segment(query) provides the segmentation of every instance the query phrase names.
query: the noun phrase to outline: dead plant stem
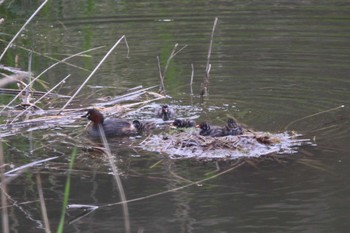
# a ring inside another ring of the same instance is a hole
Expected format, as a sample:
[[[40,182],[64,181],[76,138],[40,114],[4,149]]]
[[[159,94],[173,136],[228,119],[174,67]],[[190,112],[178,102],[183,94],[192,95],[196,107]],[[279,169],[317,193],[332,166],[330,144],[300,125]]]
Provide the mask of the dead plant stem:
[[[204,81],[202,85],[202,89],[201,93],[202,97],[204,95],[208,95],[209,89],[209,79],[211,67],[210,60],[212,49],[214,34],[218,19],[218,17],[216,17],[214,21],[214,22],[211,35],[209,48],[208,51],[207,60],[206,69],[206,73]]]
[[[51,233],[48,217],[47,212],[45,201],[42,188],[42,184],[39,172],[36,176],[37,184],[37,188],[39,196],[40,204],[42,215],[44,221],[44,225],[45,231],[47,233]]]
[[[33,105],[34,107],[37,103],[48,95],[55,89],[60,85],[65,82],[65,80],[69,78],[72,75],[70,74],[68,75],[52,88],[37,100],[33,103]],[[13,119],[10,123],[10,124],[14,122],[17,119],[30,109],[30,107],[27,108],[20,113],[14,118]]]
[[[7,205],[8,207],[7,200],[7,195],[6,197],[7,189],[7,185],[5,181],[5,177],[4,173],[5,169],[4,166],[1,166],[0,169],[1,183],[0,187],[1,187],[0,193],[1,191],[1,206],[5,207],[3,209],[2,207],[2,215],[1,213],[2,219],[2,229],[4,233],[9,233],[9,225],[8,214],[8,210],[6,207]],[[0,141],[0,163],[1,165],[4,164],[4,159],[3,152],[2,141]]]
[[[131,231],[130,227],[130,223],[128,207],[124,189],[119,175],[117,166],[116,166],[114,158],[111,153],[108,142],[105,135],[104,131],[100,123],[99,125],[99,130],[102,141],[105,148],[112,171],[113,174],[117,185],[119,194],[122,204],[123,211],[124,217],[125,233],[130,233]]]
[[[94,48],[74,54],[62,60],[55,63],[43,71],[31,81],[28,85],[32,85],[32,83],[36,81],[38,79],[45,73],[52,68],[57,65],[64,62],[65,61],[76,56],[92,51],[98,48]],[[20,92],[5,106],[0,110],[0,114],[1,113],[13,103],[19,96],[23,94],[25,88]]]
[[[0,56],[0,62],[7,51],[11,46],[16,39],[24,29],[30,22],[35,16],[45,5],[48,1],[49,0],[45,0],[31,16],[20,29],[8,44]]]
[[[112,47],[102,59],[95,68],[85,80],[78,89],[73,95],[67,102],[60,110],[58,114],[60,114],[70,103],[79,93],[90,79],[96,72],[103,63],[116,47],[123,39],[126,40],[125,37],[125,35],[123,35]]]

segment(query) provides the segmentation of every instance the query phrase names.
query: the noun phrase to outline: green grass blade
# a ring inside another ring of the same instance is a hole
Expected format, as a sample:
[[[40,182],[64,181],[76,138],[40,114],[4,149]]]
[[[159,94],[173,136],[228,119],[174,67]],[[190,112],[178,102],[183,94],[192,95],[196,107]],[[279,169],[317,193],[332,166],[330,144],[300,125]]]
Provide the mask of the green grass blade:
[[[66,211],[66,208],[68,201],[70,190],[70,181],[71,173],[74,163],[77,151],[77,148],[75,147],[72,153],[71,158],[69,165],[69,167],[65,189],[63,203],[61,215],[60,222],[58,226],[57,233],[62,233],[63,231],[64,224]]]

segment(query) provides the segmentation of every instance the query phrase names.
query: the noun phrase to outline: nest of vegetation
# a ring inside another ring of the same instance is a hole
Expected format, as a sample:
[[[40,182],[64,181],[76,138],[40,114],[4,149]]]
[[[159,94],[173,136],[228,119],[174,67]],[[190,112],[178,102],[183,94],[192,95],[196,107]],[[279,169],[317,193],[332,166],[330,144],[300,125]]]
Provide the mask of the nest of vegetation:
[[[171,158],[192,158],[215,159],[233,159],[241,157],[258,157],[264,155],[275,153],[282,154],[291,154],[296,152],[296,148],[306,143],[310,143],[310,141],[306,139],[300,139],[298,134],[286,132],[282,133],[274,134],[263,132],[246,131],[243,135],[219,137],[201,136],[196,129],[191,129],[184,131],[175,131],[161,135],[154,135],[150,136],[143,141],[139,146],[144,150],[168,154]]]

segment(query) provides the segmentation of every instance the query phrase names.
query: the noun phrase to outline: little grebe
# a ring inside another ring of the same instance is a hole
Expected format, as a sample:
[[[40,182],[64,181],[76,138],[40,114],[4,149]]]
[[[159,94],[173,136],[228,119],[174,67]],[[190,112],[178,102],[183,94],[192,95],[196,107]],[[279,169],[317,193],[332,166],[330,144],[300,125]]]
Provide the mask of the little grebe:
[[[161,118],[165,121],[168,121],[169,119],[174,118],[175,114],[174,111],[171,110],[168,106],[169,105],[164,105],[160,108],[162,109],[158,109],[156,114],[158,118],[159,117]]]
[[[225,128],[215,126],[211,126],[206,122],[202,122],[202,123],[196,126],[196,127],[201,129],[200,133],[199,134],[203,136],[221,137],[229,135],[228,134],[228,130]]]
[[[195,127],[196,125],[195,121],[186,119],[175,119],[174,123],[173,121],[173,126],[177,127],[178,128],[188,128]]]
[[[227,122],[227,125],[225,127],[228,132],[228,135],[241,135],[243,134],[243,130],[241,126],[238,125],[236,121],[233,118],[229,118]]]
[[[106,137],[119,136],[130,136],[137,135],[139,132],[138,128],[136,127],[134,123],[123,119],[119,119],[115,118],[104,119],[104,117],[102,113],[96,109],[92,109],[88,110],[87,114],[83,116],[82,117],[86,118],[92,121],[92,124],[88,126],[87,131],[88,135],[92,136],[93,137],[100,137],[99,125],[101,126],[105,133]]]
[[[135,120],[132,122],[136,129],[137,129],[138,133],[148,133],[152,130],[156,128],[156,125],[152,122],[140,122],[139,120]]]

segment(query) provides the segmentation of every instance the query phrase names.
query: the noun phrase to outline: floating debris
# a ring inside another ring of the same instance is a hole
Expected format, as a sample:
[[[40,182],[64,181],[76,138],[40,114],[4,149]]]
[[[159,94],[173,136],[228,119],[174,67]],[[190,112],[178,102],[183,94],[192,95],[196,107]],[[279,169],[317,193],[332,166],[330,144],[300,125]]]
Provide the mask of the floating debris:
[[[283,154],[291,154],[296,153],[298,147],[304,144],[311,144],[310,139],[299,139],[301,135],[287,132],[274,134],[263,132],[256,132],[248,131],[241,135],[221,137],[214,137],[202,136],[198,134],[197,130],[192,129],[184,132],[178,132],[160,135],[153,135],[142,142],[139,146],[144,150],[168,154],[172,159],[187,158],[214,159],[235,159],[241,157],[257,157],[274,153]]]

